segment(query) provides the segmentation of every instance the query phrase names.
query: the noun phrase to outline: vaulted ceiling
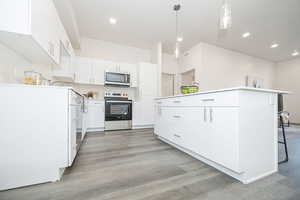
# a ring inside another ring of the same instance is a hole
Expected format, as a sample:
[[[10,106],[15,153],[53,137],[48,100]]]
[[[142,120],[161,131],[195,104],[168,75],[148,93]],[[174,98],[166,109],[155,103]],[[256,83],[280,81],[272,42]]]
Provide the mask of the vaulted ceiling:
[[[75,16],[78,24],[80,35],[86,37],[129,45],[141,48],[151,48],[157,41],[162,41],[165,52],[172,53],[175,41],[175,14],[172,8],[174,4],[179,2],[182,6],[179,17],[180,34],[183,38],[182,47],[183,51],[188,49],[200,42],[204,42],[258,57],[273,61],[280,61],[292,58],[291,53],[296,49],[300,49],[300,0],[229,0],[232,7],[233,27],[225,33],[218,31],[218,23],[219,11],[223,0],[183,0],[179,1],[171,0],[70,0],[74,9]],[[117,19],[117,24],[111,25],[108,20],[111,16]],[[275,42],[279,44],[278,48],[271,49],[270,45]],[[240,36],[246,32],[250,32],[251,36],[247,38]]]

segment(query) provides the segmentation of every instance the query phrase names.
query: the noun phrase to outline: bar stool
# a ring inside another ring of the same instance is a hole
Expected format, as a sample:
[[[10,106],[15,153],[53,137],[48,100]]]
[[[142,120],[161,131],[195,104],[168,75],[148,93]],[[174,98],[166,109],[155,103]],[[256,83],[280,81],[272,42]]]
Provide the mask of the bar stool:
[[[279,164],[281,164],[287,162],[288,162],[289,158],[288,153],[287,143],[284,124],[284,119],[283,119],[285,115],[286,112],[283,111],[283,96],[282,94],[278,94],[278,114],[279,124],[281,125],[279,125],[282,129],[283,141],[279,141],[278,139],[278,143],[280,144],[282,144],[284,145],[285,153],[285,159],[279,162]]]

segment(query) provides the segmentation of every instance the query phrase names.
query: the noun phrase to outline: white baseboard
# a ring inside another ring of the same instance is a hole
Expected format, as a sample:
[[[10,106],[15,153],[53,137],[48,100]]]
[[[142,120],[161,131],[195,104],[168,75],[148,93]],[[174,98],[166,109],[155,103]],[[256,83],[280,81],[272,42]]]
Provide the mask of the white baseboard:
[[[166,139],[159,136],[157,136],[158,138],[159,139],[176,148],[203,162],[232,177],[238,180],[244,184],[248,184],[263,178],[277,172],[279,170],[274,169],[262,174],[260,174],[256,176],[251,177],[247,177],[247,172],[241,172],[239,173],[231,170],[217,163],[191,151],[172,142]]]
[[[134,125],[133,124],[132,129],[143,129],[150,128],[154,128],[154,124],[147,124],[143,125]]]
[[[93,132],[100,132],[104,131],[104,127],[101,127],[97,128],[88,128],[86,132],[88,133]]]

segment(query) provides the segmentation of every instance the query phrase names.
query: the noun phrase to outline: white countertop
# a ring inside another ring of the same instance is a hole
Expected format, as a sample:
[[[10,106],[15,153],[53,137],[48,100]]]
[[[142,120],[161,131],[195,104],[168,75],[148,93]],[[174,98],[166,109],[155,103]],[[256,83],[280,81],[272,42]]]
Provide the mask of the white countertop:
[[[244,90],[260,92],[272,93],[285,94],[289,94],[291,93],[287,91],[275,90],[269,89],[257,88],[241,86],[242,87],[228,88],[217,90],[213,90],[200,92],[188,94],[184,94],[172,96],[163,97],[155,98],[158,99],[163,99],[172,98],[181,97],[197,95],[213,93],[229,91],[238,90]]]
[[[27,87],[40,88],[61,89],[73,89],[74,91],[74,88],[67,86],[60,86],[44,85],[37,85],[23,84],[11,83],[13,84],[7,83],[2,83],[1,82],[0,87]]]
[[[29,88],[37,88],[54,89],[59,89],[72,90],[79,94],[81,94],[81,93],[72,87],[68,86],[62,86],[46,85],[35,85],[23,84],[11,83],[13,84],[7,83],[0,83],[0,87],[21,87],[26,88],[24,87]]]

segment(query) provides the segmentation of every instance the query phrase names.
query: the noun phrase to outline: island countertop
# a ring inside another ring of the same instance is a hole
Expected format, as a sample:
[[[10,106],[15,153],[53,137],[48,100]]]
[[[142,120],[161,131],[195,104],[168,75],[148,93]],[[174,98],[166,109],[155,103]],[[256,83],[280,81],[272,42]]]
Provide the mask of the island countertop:
[[[191,96],[205,94],[214,93],[230,91],[239,90],[255,91],[258,92],[274,93],[283,94],[291,94],[291,92],[287,91],[275,90],[271,89],[257,88],[241,86],[240,87],[228,88],[216,90],[211,90],[194,93],[189,94],[173,95],[175,96],[160,97],[156,98],[156,100],[163,99],[173,98],[180,97]]]

